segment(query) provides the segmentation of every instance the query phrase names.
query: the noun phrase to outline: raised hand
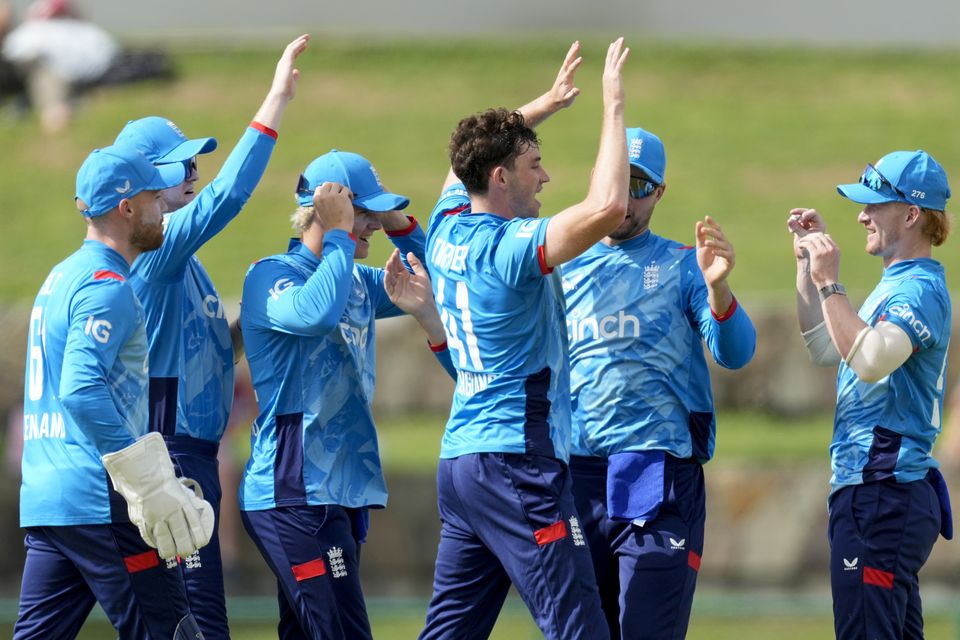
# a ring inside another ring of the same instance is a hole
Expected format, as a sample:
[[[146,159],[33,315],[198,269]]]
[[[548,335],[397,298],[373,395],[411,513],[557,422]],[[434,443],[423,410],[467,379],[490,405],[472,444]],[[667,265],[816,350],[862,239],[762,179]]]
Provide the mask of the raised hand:
[[[580,89],[575,86],[574,81],[575,72],[581,64],[583,59],[579,56],[580,48],[580,41],[575,41],[571,46],[566,55],[553,85],[546,95],[556,106],[556,110],[571,106],[576,98],[580,93]]]
[[[799,246],[799,240],[810,233],[826,233],[826,226],[822,217],[815,209],[805,208],[793,208],[790,212],[787,222],[788,230],[793,234],[794,254],[797,259],[801,260],[807,257]]]
[[[623,109],[625,96],[623,87],[622,70],[629,54],[629,48],[624,47],[624,38],[620,37],[609,45],[602,77],[603,97],[605,108]]]
[[[837,282],[839,277],[840,249],[829,234],[819,232],[809,232],[795,241],[795,245],[798,251],[802,252],[809,260],[810,279],[818,289],[829,284]]]
[[[695,228],[697,260],[706,282],[709,286],[715,286],[726,279],[733,270],[735,263],[735,253],[732,245],[725,235],[720,227],[710,216],[706,216],[703,221],[698,221]]]
[[[434,299],[429,274],[419,260],[412,252],[407,254],[407,260],[414,273],[408,271],[401,260],[399,250],[395,249],[385,265],[384,272],[384,288],[389,298],[396,306],[416,319],[427,336],[430,343],[434,345],[440,345],[446,342],[446,336]]]
[[[297,57],[305,50],[310,39],[308,33],[300,36],[287,45],[277,65],[271,91],[283,96],[290,100],[294,97],[300,73],[294,66]]]

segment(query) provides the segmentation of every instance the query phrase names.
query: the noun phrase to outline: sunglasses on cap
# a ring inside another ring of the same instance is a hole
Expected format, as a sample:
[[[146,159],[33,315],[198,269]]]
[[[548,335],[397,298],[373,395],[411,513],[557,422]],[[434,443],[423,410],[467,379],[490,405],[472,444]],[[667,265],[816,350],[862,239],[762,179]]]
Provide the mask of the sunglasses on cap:
[[[298,196],[302,195],[306,196],[307,195],[312,196],[315,190],[310,187],[310,183],[302,173],[299,176],[295,194],[296,193]]]
[[[647,197],[653,193],[659,185],[658,184],[647,179],[635,176],[630,176],[629,189],[629,196],[635,199],[639,199]]]
[[[877,170],[873,165],[868,163],[861,176],[859,182],[874,191],[892,197],[898,197],[905,200],[908,197],[890,181]]]

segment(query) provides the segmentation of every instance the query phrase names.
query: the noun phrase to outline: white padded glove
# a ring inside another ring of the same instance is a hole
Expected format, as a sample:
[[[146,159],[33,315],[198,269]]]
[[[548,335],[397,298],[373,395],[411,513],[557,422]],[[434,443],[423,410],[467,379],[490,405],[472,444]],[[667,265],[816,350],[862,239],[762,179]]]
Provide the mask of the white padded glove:
[[[145,542],[156,549],[163,559],[188,556],[209,542],[214,528],[214,512],[210,504],[204,500],[197,482],[189,478],[177,479],[164,439],[154,431],[124,449],[102,456],[102,462],[112,481],[114,487],[126,500],[131,521],[137,526]]]

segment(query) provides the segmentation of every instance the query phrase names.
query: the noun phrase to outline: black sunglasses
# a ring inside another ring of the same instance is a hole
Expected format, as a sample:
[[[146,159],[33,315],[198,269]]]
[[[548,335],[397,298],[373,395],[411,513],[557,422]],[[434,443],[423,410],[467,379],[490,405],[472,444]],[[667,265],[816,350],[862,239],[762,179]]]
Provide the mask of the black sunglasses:
[[[636,176],[630,176],[629,189],[629,194],[631,198],[638,199],[644,198],[652,194],[659,185],[656,183],[647,179]]]

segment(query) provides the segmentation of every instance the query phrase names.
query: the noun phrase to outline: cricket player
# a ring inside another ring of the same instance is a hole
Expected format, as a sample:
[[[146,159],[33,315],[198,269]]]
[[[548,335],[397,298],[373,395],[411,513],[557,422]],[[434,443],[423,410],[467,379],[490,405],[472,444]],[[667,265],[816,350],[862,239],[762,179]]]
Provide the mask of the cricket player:
[[[177,479],[162,437],[147,430],[147,345],[143,310],[129,283],[131,263],[143,252],[154,250],[162,244],[163,190],[181,183],[185,174],[182,164],[155,167],[134,148],[116,145],[91,152],[77,174],[76,202],[87,223],[86,240],[78,251],[53,268],[39,291],[31,313],[26,365],[20,523],[26,530],[26,556],[14,639],[74,639],[97,601],[123,639],[170,638],[184,640],[203,637],[190,613],[176,556],[189,556],[208,541],[213,529],[213,507],[195,495],[191,479]]]
[[[602,80],[603,114],[598,155],[586,199],[550,218],[540,218],[537,196],[549,177],[542,165],[538,138],[531,127],[573,102],[579,91],[574,85],[574,74],[581,61],[578,42],[570,48],[552,89],[517,112],[494,109],[461,120],[449,144],[452,170],[430,221],[427,244],[428,267],[458,379],[442,443],[438,473],[438,504],[442,524],[432,596],[421,638],[488,638],[512,582],[547,639],[608,638],[587,548],[570,493],[570,395],[562,293],[556,267],[576,257],[622,223],[626,207],[628,179],[623,118],[624,100],[621,72],[629,51],[620,37],[608,49]]]
[[[866,252],[882,259],[883,276],[857,313],[851,304],[839,276],[840,252],[818,211],[793,208],[786,224],[793,237],[797,269],[797,300],[799,324],[812,359],[819,364],[839,364],[834,432],[831,446],[832,490],[829,500],[829,535],[836,638],[845,639],[923,638],[923,625],[918,575],[939,534],[952,538],[952,519],[946,485],[930,452],[940,431],[952,313],[942,265],[932,258],[932,247],[942,245],[950,230],[945,208],[951,192],[944,169],[925,150],[889,152],[874,165],[868,164],[857,183],[838,185],[839,194],[864,206],[856,219],[866,230]]]
[[[248,270],[243,289],[241,322],[252,379],[261,410],[251,430],[251,453],[240,488],[241,514],[245,527],[278,580],[280,615],[278,634],[281,639],[360,639],[372,637],[359,577],[359,552],[368,527],[368,508],[383,508],[388,500],[371,406],[375,383],[375,320],[403,314],[386,293],[385,271],[353,262],[367,257],[371,235],[383,228],[400,251],[423,257],[424,235],[416,220],[403,214],[410,200],[385,189],[371,163],[359,154],[334,150],[315,159],[302,174],[296,193],[299,206],[291,218],[298,235],[287,252],[259,260]],[[432,299],[426,298],[434,321],[427,335],[435,350],[445,350],[445,337]]]
[[[130,282],[145,311],[150,353],[149,394],[150,429],[164,436],[179,474],[195,479],[214,508],[217,522],[210,544],[193,555],[181,559],[191,607],[207,640],[229,639],[218,528],[221,493],[217,456],[219,443],[227,425],[233,397],[235,356],[230,330],[219,295],[195,253],[239,213],[263,175],[275,145],[283,113],[295,94],[299,72],[294,67],[295,59],[305,50],[310,36],[303,35],[289,44],[282,54],[265,100],[214,180],[198,192],[195,188],[199,179],[198,156],[215,150],[218,142],[213,138],[188,139],[172,121],[156,116],[130,121],[117,137],[117,142],[137,147],[156,165],[180,165],[187,173],[182,183],[162,192],[169,213],[165,220],[163,245],[156,251],[141,255],[133,265]]]
[[[705,496],[703,466],[714,454],[716,423],[710,378],[703,350],[704,342],[717,363],[730,369],[747,365],[755,350],[756,334],[750,319],[731,291],[728,279],[735,262],[734,247],[710,216],[695,224],[695,248],[657,235],[650,230],[651,218],[666,189],[666,156],[661,139],[643,128],[626,129],[630,180],[626,218],[609,236],[563,266],[571,372],[573,445],[570,464],[576,505],[591,553],[611,638],[685,638],[704,542]]]

